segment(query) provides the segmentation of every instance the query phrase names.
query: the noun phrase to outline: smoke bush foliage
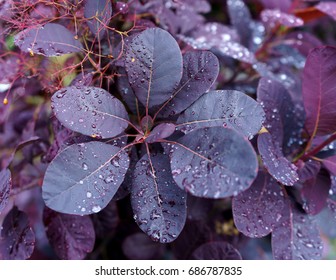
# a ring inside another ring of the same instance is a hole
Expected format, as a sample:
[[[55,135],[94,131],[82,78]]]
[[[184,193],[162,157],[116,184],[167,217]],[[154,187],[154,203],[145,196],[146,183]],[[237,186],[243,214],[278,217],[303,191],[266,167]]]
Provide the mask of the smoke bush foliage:
[[[330,257],[333,239],[336,235],[336,147],[336,47],[335,35],[329,26],[335,23],[336,4],[328,1],[208,0],[150,0],[114,1],[107,0],[25,1],[10,0],[0,3],[0,222],[0,259],[126,259],[318,259]]]

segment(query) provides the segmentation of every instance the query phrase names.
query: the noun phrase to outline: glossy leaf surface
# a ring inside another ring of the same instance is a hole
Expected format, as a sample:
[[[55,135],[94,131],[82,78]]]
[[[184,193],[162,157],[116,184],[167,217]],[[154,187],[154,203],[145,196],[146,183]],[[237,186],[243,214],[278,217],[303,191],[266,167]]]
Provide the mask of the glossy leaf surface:
[[[174,38],[167,32],[159,28],[149,28],[134,37],[127,49],[125,65],[129,81],[133,89],[136,96],[143,105],[149,108],[159,105],[169,99],[182,76],[182,55],[178,45]]]
[[[51,56],[59,56],[65,54],[83,51],[83,46],[78,40],[74,39],[74,35],[66,28],[62,25],[54,23],[48,23],[42,27],[36,28],[30,28],[23,31],[19,33],[15,36],[15,43],[22,51],[32,54],[38,54],[50,57]]]
[[[304,25],[304,21],[300,18],[290,14],[282,12],[282,11],[275,9],[274,10],[268,9],[264,9],[261,14],[261,18],[265,25],[266,25],[270,28],[274,28],[275,27],[279,24],[283,25],[287,27],[296,27]]]
[[[304,104],[306,112],[306,128],[311,136],[320,135],[324,135],[332,133],[336,131],[336,109],[335,102],[336,88],[334,82],[336,78],[336,48],[327,46],[316,48],[309,53],[303,73],[303,86],[302,91]]]
[[[164,243],[171,242],[177,238],[184,226],[186,218],[186,193],[177,186],[172,177],[169,163],[169,159],[167,155],[158,154],[149,158],[148,155],[144,155],[138,162],[135,167],[134,177],[131,195],[131,202],[135,220],[139,226],[152,240]]]
[[[0,172],[0,214],[2,211],[6,206],[8,202],[10,193],[11,185],[11,174],[9,170],[7,169],[5,169]]]
[[[146,139],[146,142],[149,143],[153,143],[158,141],[158,140],[166,138],[170,136],[174,133],[175,129],[175,125],[172,123],[162,123],[153,128],[153,129],[150,133]]]
[[[50,209],[45,208],[43,216],[43,220],[46,228],[46,233],[50,243],[60,259],[80,260],[85,258],[87,254],[92,251],[95,241],[95,234],[93,224],[89,216],[81,216],[58,213]]]
[[[325,2],[321,2],[316,5],[315,8],[328,15],[334,19],[335,21],[336,19],[336,3],[335,3],[331,1],[327,1]]]
[[[70,86],[62,89],[56,92],[51,98],[53,111],[58,120],[66,127],[74,131],[90,136],[101,138],[109,138],[117,135],[124,131],[128,126],[128,115],[123,104],[119,100],[103,89],[94,87],[80,87]]]
[[[85,215],[98,212],[108,204],[116,192],[123,181],[129,165],[129,158],[126,152],[117,147],[99,142],[84,143],[71,145],[58,154],[49,165],[46,172],[43,183],[42,190],[43,199],[48,207],[56,211],[69,214]]]
[[[216,241],[214,242],[206,243],[202,245],[195,250],[192,255],[193,259],[200,260],[241,260],[242,258],[239,252],[234,246],[229,243],[225,242]]]
[[[235,224],[238,230],[248,237],[259,238],[268,235],[273,230],[274,226],[279,220],[281,217],[283,209],[285,206],[285,199],[280,185],[268,174],[263,172],[259,172],[258,176],[250,188],[233,198],[232,205],[233,215]]]
[[[23,260],[29,258],[33,252],[35,245],[35,235],[29,223],[28,216],[23,212],[14,207],[6,216],[3,222],[0,233],[0,259],[7,260]]]
[[[173,177],[179,187],[196,196],[211,198],[222,198],[232,196],[247,189],[256,177],[258,168],[256,155],[250,143],[240,134],[234,130],[220,127],[212,127],[210,128],[202,128],[191,132],[179,139],[177,143],[171,145],[171,165]],[[239,160],[244,157],[244,161]]]
[[[216,80],[219,72],[219,63],[217,57],[212,52],[206,51],[191,51],[185,53],[183,56],[183,74],[180,83],[169,102],[163,109],[160,114],[166,117],[178,114],[189,107],[194,102],[206,92],[207,92]]]
[[[177,121],[177,129],[187,133],[199,128],[219,126],[224,127],[233,128],[247,137],[252,137],[260,130],[264,117],[264,112],[260,105],[254,100],[242,92],[231,90],[222,91],[211,91],[205,94],[181,114]]]

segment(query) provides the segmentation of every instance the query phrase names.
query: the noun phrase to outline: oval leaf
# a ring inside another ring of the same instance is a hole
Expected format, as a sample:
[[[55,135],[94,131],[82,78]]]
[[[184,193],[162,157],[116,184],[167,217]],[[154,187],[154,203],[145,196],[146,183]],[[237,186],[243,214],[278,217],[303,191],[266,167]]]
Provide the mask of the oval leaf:
[[[175,129],[175,125],[171,123],[162,123],[155,127],[154,128],[150,133],[146,139],[147,144],[148,143],[152,143],[156,142],[160,139],[162,139],[166,138],[170,136],[174,133]]]
[[[202,245],[195,250],[192,255],[192,258],[196,260],[241,260],[242,258],[238,250],[231,245],[230,243],[217,241],[215,242],[206,243]]]
[[[5,169],[0,172],[0,213],[3,211],[6,206],[7,205],[10,193],[11,185],[11,174],[9,170],[7,169]]]
[[[52,209],[62,213],[82,215],[90,214],[98,212],[108,204],[118,189],[123,180],[129,165],[129,158],[126,152],[118,147],[99,142],[88,142],[69,146],[56,156],[53,161],[49,164],[43,181],[42,192],[43,198],[47,206]]]
[[[325,167],[326,168],[335,176],[336,176],[336,155],[323,159],[323,164]]]
[[[90,136],[100,138],[109,138],[118,135],[126,129],[129,123],[128,120],[128,115],[124,106],[119,100],[103,89],[94,87],[82,87],[71,86],[62,89],[56,92],[51,98],[53,111],[58,120],[66,127],[74,131]]]
[[[303,98],[306,114],[306,128],[311,136],[312,137],[316,135],[326,135],[336,131],[336,106],[330,101],[335,100],[336,92],[335,82],[336,76],[336,48],[328,46],[324,46],[313,49],[310,53],[307,59],[303,73],[303,82],[302,89]]]
[[[285,203],[285,199],[280,185],[269,175],[260,171],[257,178],[249,189],[241,193],[237,196],[233,198],[232,207],[233,215],[235,224],[238,230],[248,237],[259,238],[267,235],[272,231],[274,226],[279,220]]]
[[[48,23],[42,27],[36,28],[30,28],[23,31],[19,33],[15,36],[15,43],[22,51],[32,54],[30,55],[38,54],[43,55],[48,57],[53,56],[58,56],[71,53],[78,52],[83,50],[83,46],[78,40],[74,39],[74,35],[66,28],[60,24],[52,23]]]
[[[314,221],[306,214],[298,210],[287,201],[286,205],[284,207],[279,221],[274,228],[272,234],[272,250],[274,259],[286,260],[297,259],[305,260],[316,259],[321,259],[323,247],[321,237]]]
[[[93,35],[98,36],[98,40],[102,39],[105,34],[106,27],[108,24],[111,18],[112,12],[112,8],[111,1],[109,0],[86,0],[84,10],[84,17],[90,20],[87,23]]]
[[[191,51],[183,54],[183,75],[177,90],[176,90],[171,98],[160,113],[164,117],[172,116],[180,113],[187,108],[206,92],[207,92],[216,80],[219,72],[219,62],[216,56],[212,52],[206,51]]]
[[[280,147],[275,143],[269,133],[263,133],[258,136],[258,149],[265,167],[272,176],[279,182],[285,185],[289,186],[293,186],[295,182],[299,180],[299,177],[297,173],[297,167],[284,157]]]
[[[226,128],[213,127],[198,129],[180,138],[176,143],[171,145],[171,165],[173,177],[179,187],[198,197],[221,198],[232,196],[249,188],[256,176],[258,167],[256,154],[250,143],[240,134],[234,130]],[[241,161],[242,157],[245,160]]]
[[[266,9],[262,11],[260,16],[262,21],[267,27],[271,29],[276,27],[276,26],[280,24],[287,27],[296,27],[304,25],[304,21],[300,18],[290,14],[281,11],[277,9],[271,10],[273,9]]]
[[[46,229],[47,236],[51,245],[60,259],[66,259],[77,260],[84,259],[88,253],[92,251],[95,241],[95,234],[93,224],[89,216],[85,216],[81,217],[81,216],[58,213],[47,208],[45,208],[43,215],[43,219]]]
[[[164,102],[169,99],[182,77],[182,55],[179,47],[176,41],[168,32],[158,28],[149,28],[135,37],[127,49],[125,66],[128,73],[128,78],[136,96],[143,105],[149,109]]]
[[[221,91],[211,91],[205,94],[186,110],[180,116],[177,121],[177,129],[181,130],[186,133],[202,127],[210,127],[219,126],[233,128],[248,137],[254,136],[261,128],[264,118],[264,112],[261,106],[254,100],[252,98],[241,92],[232,90],[223,90]]]
[[[14,207],[6,216],[4,220],[1,228],[0,247],[0,259],[7,260],[23,260],[29,258],[33,252],[35,244],[35,235],[32,229],[29,224],[29,221],[27,215],[16,207]]]
[[[141,229],[155,241],[163,243],[171,242],[177,238],[184,226],[186,218],[186,193],[177,186],[172,177],[168,157],[161,154],[149,157],[145,154],[138,162],[135,167],[134,177],[131,195],[131,202],[135,220]]]

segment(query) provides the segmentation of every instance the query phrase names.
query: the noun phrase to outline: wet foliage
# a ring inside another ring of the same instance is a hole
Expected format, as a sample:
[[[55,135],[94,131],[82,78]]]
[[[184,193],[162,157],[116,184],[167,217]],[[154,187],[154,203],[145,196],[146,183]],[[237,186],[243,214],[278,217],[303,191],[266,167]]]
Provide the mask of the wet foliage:
[[[330,1],[214,0],[154,0],[114,1],[106,0],[26,1],[9,0],[0,5],[0,259],[261,259],[327,259],[335,233],[336,217],[336,147],[336,90],[336,34],[330,27],[335,23],[336,5]]]

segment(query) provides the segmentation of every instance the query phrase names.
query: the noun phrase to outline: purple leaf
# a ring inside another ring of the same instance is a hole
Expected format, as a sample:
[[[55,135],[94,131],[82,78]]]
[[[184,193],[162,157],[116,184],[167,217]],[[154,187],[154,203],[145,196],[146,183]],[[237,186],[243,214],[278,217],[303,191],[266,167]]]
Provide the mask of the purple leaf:
[[[334,175],[336,176],[336,155],[323,159],[323,161],[322,162],[325,167],[326,168]]]
[[[81,216],[58,213],[47,208],[44,208],[43,219],[46,229],[47,236],[51,245],[60,259],[66,259],[77,260],[84,259],[88,253],[92,251],[95,241],[95,234],[93,224],[89,216]]]
[[[72,79],[71,86],[83,87],[84,86],[90,86],[93,80],[93,73],[91,72],[83,72],[85,73],[80,72],[73,80]]]
[[[253,99],[242,92],[231,90],[211,91],[205,94],[200,98],[180,115],[177,121],[177,129],[185,132],[189,132],[199,128],[219,126],[233,128],[247,137],[252,138],[260,129],[264,120],[264,112],[261,106]]]
[[[183,75],[177,90],[174,92],[172,97],[160,113],[162,115],[166,117],[178,114],[190,106],[195,101],[206,92],[207,92],[216,80],[219,72],[219,63],[217,57],[212,52],[206,51],[191,51],[183,54]]]
[[[47,168],[43,183],[42,190],[43,199],[48,207],[56,211],[69,214],[85,215],[98,212],[108,204],[121,184],[123,180],[129,165],[129,158],[126,152],[117,147],[99,142],[84,143],[71,145],[57,155]]]
[[[336,201],[332,199],[328,198],[327,201],[327,207],[324,208],[318,215],[314,217],[316,220],[321,231],[330,238],[336,238]]]
[[[195,196],[209,198],[222,198],[236,195],[250,187],[253,181],[256,177],[258,168],[256,155],[250,143],[239,133],[231,129],[219,127],[212,127],[210,128],[202,128],[191,132],[179,139],[177,143],[171,145],[171,165],[173,177],[179,187],[185,190]],[[239,159],[244,158],[244,160]]]
[[[336,48],[327,46],[316,48],[311,51],[307,59],[303,74],[303,80],[302,91],[304,104],[306,112],[306,128],[311,136],[320,135],[320,136],[329,134],[336,131],[336,111],[335,100],[336,88],[334,82],[336,78]]]
[[[153,242],[148,236],[142,233],[135,233],[135,234],[128,236],[124,241],[122,245],[123,252],[128,259],[135,260],[147,260],[158,259],[162,257],[163,249],[162,244]]]
[[[265,8],[272,9],[279,9],[284,12],[286,12],[290,9],[292,2],[292,0],[281,0],[283,1],[275,0],[260,0]]]
[[[272,235],[272,250],[274,258],[278,260],[302,259],[306,260],[315,259],[321,259],[323,250],[322,241],[315,223],[308,215],[301,212],[291,205],[289,201],[288,202],[283,209],[282,216],[281,218],[273,230]]]
[[[42,27],[36,28],[29,28],[19,33],[15,36],[15,43],[22,51],[32,54],[30,55],[38,54],[46,56],[59,56],[65,54],[71,53],[78,52],[83,50],[83,46],[78,40],[74,39],[74,35],[66,28],[60,24],[52,23],[48,23]]]
[[[28,216],[23,212],[14,207],[6,216],[3,222],[0,233],[1,233],[0,240],[0,259],[7,260],[23,260],[29,258],[33,252],[35,244],[35,235],[32,229],[29,224]]]
[[[310,51],[310,50],[317,47],[322,46],[322,42],[316,37],[312,34],[307,32],[303,32],[302,31],[298,32],[293,32],[289,34],[286,36],[286,40],[289,45],[295,48],[302,54],[307,57]]]
[[[252,29],[253,25],[251,16],[250,12],[248,8],[243,0],[227,0],[227,6],[230,19],[232,25],[237,31],[237,32],[240,36],[243,45],[248,47],[252,33]]]
[[[171,170],[169,166],[169,158],[161,154],[149,157],[145,154],[138,162],[135,167],[133,183],[131,194],[131,201],[134,214],[134,219],[141,229],[154,241],[158,241],[163,243],[171,242],[177,238],[184,226],[186,218],[186,193],[179,188],[174,181],[171,174]]]
[[[238,250],[235,248],[229,243],[225,242],[215,241],[216,242],[212,242],[206,243],[202,245],[195,250],[192,255],[192,258],[196,260],[241,260],[242,258]]]
[[[272,138],[271,134],[267,133],[263,133],[258,136],[258,149],[265,167],[272,176],[279,182],[285,185],[289,186],[293,186],[295,182],[299,180],[297,172],[297,167],[284,157],[281,149],[277,143]]]
[[[112,12],[112,8],[111,1],[109,0],[86,0],[84,8],[84,17],[88,19],[87,23],[93,35],[98,37],[98,40],[101,40],[104,36],[107,29],[106,26],[108,25],[111,18]]]
[[[281,218],[281,214],[285,205],[285,200],[283,192],[280,185],[270,176],[267,173],[259,172],[257,178],[249,189],[241,193],[237,196],[233,198],[232,205],[233,215],[235,224],[238,230],[248,237],[259,238],[268,235],[273,230],[274,226],[279,220]]]
[[[336,3],[331,1],[329,1],[322,3],[322,2],[317,4],[315,7],[318,10],[328,15],[334,19],[335,21],[336,19]]]
[[[275,27],[279,24],[280,24],[287,27],[298,27],[304,25],[304,21],[300,18],[293,15],[282,12],[280,10],[276,9],[272,10],[270,9],[266,9],[261,12],[261,19],[265,25],[266,26],[270,29],[276,28]]]
[[[124,131],[128,126],[128,115],[122,103],[108,92],[103,89],[94,87],[81,87],[69,86],[58,91],[51,97],[53,111],[58,120],[66,127],[74,131],[90,136],[98,138],[109,138],[117,135]]]
[[[182,55],[179,47],[176,41],[168,32],[158,28],[149,28],[133,38],[132,42],[128,47],[126,54],[126,60],[125,65],[129,81],[133,89],[135,94],[141,103],[148,108],[159,105],[168,100],[181,79],[182,75]]]
[[[325,170],[321,170],[316,177],[308,180],[304,183],[301,191],[302,197],[304,203],[303,208],[307,213],[311,215],[315,215],[322,211],[322,210],[326,205],[327,199],[329,195],[329,191],[331,186],[331,180],[329,174]]]
[[[150,133],[146,139],[147,144],[148,143],[152,143],[156,142],[161,139],[167,138],[173,134],[175,130],[175,125],[172,123],[162,123],[153,128],[153,129]]]
[[[315,178],[320,170],[321,166],[320,162],[310,159],[308,161],[304,162],[298,162],[298,166],[299,168],[297,172],[299,177],[299,182],[302,183],[306,182],[308,180]]]
[[[11,172],[7,169],[5,169],[0,172],[0,213],[3,211],[7,204],[9,199],[11,186],[12,185]]]

